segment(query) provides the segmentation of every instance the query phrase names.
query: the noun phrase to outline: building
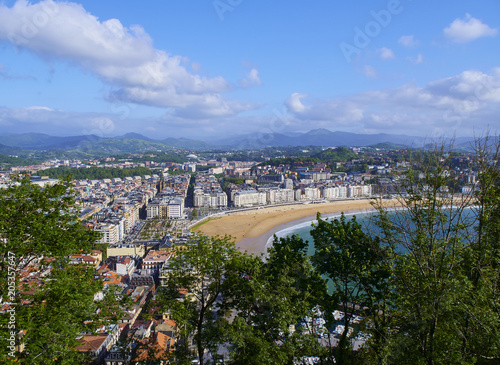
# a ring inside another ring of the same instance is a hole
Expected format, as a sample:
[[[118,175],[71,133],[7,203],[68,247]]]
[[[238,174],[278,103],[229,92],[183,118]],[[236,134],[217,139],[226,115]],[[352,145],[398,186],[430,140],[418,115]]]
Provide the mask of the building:
[[[93,230],[102,234],[101,238],[96,243],[102,243],[113,244],[119,242],[123,237],[123,226],[111,223],[101,222],[94,226]]]
[[[184,213],[184,199],[180,197],[163,197],[163,198],[155,200],[149,204],[146,209],[147,213],[147,219],[159,218],[162,219],[175,219],[182,218]]]
[[[266,205],[267,201],[267,196],[266,192],[251,189],[245,190],[236,191],[234,195],[233,203],[234,207],[250,207],[255,206]]]
[[[266,191],[266,197],[267,203],[272,204],[284,204],[292,202],[295,200],[294,192],[293,189],[286,189],[272,188]]]
[[[111,246],[107,246],[107,257],[120,256],[132,256],[137,255],[142,258],[145,254],[145,248],[144,244],[134,244],[118,244]]]

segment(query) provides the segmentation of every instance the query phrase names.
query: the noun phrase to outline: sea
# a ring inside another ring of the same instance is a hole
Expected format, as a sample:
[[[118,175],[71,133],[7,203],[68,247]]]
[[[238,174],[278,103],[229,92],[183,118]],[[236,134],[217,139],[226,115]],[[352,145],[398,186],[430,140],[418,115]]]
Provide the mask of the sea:
[[[313,224],[317,223],[317,219],[311,219],[310,221],[302,222],[284,229],[276,232],[276,237],[284,237],[296,234],[309,243],[308,254],[313,255],[314,251],[313,239],[310,233]],[[348,221],[355,215],[358,223],[361,224],[365,232],[369,232],[374,228],[373,220],[375,211],[370,212],[344,213]],[[340,212],[333,214],[325,215],[321,218],[332,220],[341,216]],[[273,241],[273,237],[270,237],[266,243],[266,247],[270,247]]]
[[[317,219],[311,219],[310,221],[302,222],[284,229],[276,232],[276,237],[284,237],[296,234],[309,243],[308,250],[309,255],[314,255],[314,242],[310,233],[313,223],[317,223]],[[355,215],[358,223],[361,224],[363,230],[367,233],[374,233],[378,230],[374,223],[374,219],[376,216],[377,212],[373,210],[373,211],[350,213],[344,213],[348,221]],[[473,222],[475,216],[473,208],[465,208],[465,221]],[[341,216],[340,212],[335,214],[325,215],[321,218],[332,220]],[[266,244],[266,248],[271,246],[273,241],[273,237],[270,237]],[[398,210],[402,208],[396,208],[390,210]],[[471,231],[467,234],[470,235]]]

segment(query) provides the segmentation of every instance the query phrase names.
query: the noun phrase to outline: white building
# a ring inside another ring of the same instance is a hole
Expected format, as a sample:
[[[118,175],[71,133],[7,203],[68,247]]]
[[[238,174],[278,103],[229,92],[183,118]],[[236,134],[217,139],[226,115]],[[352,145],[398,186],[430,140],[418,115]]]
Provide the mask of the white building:
[[[116,267],[116,273],[120,274],[121,275],[128,275],[130,276],[135,271],[136,265],[135,261],[133,258],[126,256],[124,257],[122,256],[117,258]]]
[[[304,187],[306,188],[297,189],[295,192],[295,200],[300,201],[311,201],[320,199],[321,195],[321,193],[319,189],[314,187]]]
[[[95,227],[94,226],[94,230],[102,234],[102,238],[96,242],[99,243],[103,243],[112,244],[120,241],[120,238],[123,234],[123,230],[120,235],[120,225],[109,223],[97,223]]]
[[[371,197],[371,185],[351,185],[347,187],[347,197],[351,198],[360,197]]]
[[[169,197],[161,200],[154,201],[148,205],[146,209],[147,213],[147,219],[158,218],[162,218],[175,219],[183,217],[184,209],[184,199],[180,197]]]
[[[200,189],[199,190],[195,190],[193,200],[193,204],[195,208],[203,207],[208,208],[212,208],[227,207],[228,203],[227,201],[228,199],[226,193],[222,191],[214,192],[206,192]]]
[[[325,199],[329,200],[334,199],[338,199],[339,197],[339,187],[337,186],[327,186],[322,189],[322,197]]]
[[[240,190],[242,191],[237,191],[234,195],[233,203],[235,207],[249,207],[253,206],[266,205],[267,197],[266,192],[261,192],[254,190]]]
[[[269,204],[279,204],[293,202],[295,198],[293,189],[270,189],[265,193],[267,194],[266,199]]]

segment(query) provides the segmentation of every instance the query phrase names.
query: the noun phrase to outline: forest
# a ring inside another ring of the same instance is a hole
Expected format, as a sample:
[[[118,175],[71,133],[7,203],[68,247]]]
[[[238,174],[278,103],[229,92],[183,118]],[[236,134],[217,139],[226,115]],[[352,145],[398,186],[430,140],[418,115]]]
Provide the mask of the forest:
[[[149,175],[152,173],[150,169],[145,167],[122,168],[102,167],[92,167],[83,169],[81,168],[59,167],[39,171],[39,176],[47,176],[50,178],[62,178],[69,176],[76,180],[90,179],[93,180],[99,180],[107,178],[121,178],[128,177]]]

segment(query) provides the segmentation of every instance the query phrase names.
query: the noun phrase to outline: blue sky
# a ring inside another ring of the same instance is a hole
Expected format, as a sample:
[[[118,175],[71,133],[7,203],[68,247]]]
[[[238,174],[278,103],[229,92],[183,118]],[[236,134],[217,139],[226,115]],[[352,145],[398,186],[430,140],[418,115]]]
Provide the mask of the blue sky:
[[[105,137],[135,132],[159,139],[169,137],[210,138],[247,133],[294,133],[319,128],[360,133],[392,133],[436,137],[444,135],[467,136],[498,132],[500,125],[500,2],[495,0],[434,2],[422,0],[333,1],[191,0],[150,1],[142,3],[116,0],[73,2],[3,0],[0,4],[0,133],[44,132],[55,135],[94,134]]]

